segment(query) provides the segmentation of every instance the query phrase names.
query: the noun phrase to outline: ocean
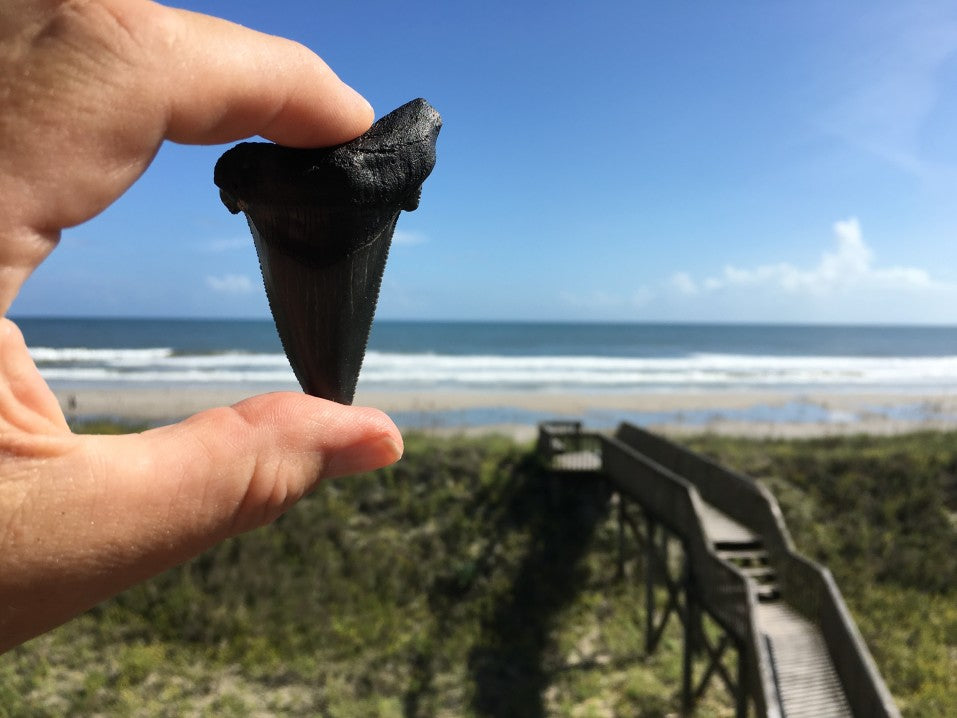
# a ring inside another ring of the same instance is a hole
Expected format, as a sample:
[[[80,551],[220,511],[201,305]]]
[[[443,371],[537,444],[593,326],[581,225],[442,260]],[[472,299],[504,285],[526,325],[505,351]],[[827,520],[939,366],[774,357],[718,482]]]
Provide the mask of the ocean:
[[[387,321],[375,322],[360,380],[360,390],[610,392],[702,392],[731,390],[957,392],[957,327],[914,327],[664,324],[613,324]],[[93,319],[24,318],[17,320],[43,376],[56,387],[157,385],[190,386],[249,384],[261,389],[296,386],[271,320]]]
[[[914,403],[867,407],[865,412],[893,419],[926,419],[928,406],[917,397],[957,393],[957,327],[794,326],[790,325],[643,324],[375,321],[359,383],[359,391],[411,391],[427,400],[427,392],[536,392],[556,394],[627,394],[737,392],[786,392],[799,397],[791,403],[722,410],[723,419],[765,422],[854,422],[857,417],[801,398],[801,393],[914,394]],[[22,318],[17,320],[40,371],[54,389],[148,387],[187,389],[194,387],[239,386],[249,394],[298,388],[271,320],[95,319]],[[509,406],[503,405],[430,412],[391,412],[401,426],[468,426],[505,423],[534,424],[553,415]],[[594,409],[578,417],[597,429],[626,420],[644,424],[667,423],[703,424],[716,418],[714,410],[650,412]]]

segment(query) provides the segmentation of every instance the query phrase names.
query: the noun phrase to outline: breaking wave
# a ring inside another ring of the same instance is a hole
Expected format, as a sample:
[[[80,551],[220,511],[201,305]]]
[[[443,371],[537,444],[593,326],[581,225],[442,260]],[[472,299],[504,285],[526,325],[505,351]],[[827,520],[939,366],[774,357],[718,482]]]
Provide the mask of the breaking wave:
[[[708,390],[762,388],[937,389],[957,388],[957,356],[915,357],[815,356],[761,356],[740,354],[696,353],[673,357],[550,356],[459,355],[370,351],[367,355],[359,382],[366,389],[437,389],[599,391]],[[36,347],[30,351],[43,376],[53,383],[144,384],[225,384],[250,383],[288,386],[296,381],[283,353],[248,353],[236,351],[202,354],[184,354],[167,347],[109,349]]]

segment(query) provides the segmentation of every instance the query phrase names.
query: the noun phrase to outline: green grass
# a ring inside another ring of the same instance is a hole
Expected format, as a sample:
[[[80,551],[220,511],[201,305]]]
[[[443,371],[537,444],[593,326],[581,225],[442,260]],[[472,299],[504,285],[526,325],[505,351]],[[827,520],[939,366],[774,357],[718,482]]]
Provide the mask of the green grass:
[[[238,537],[0,658],[0,716],[148,715],[461,716],[665,716],[677,713],[681,666],[679,630],[670,626],[657,653],[644,656],[640,564],[630,561],[626,580],[616,578],[616,528],[606,488],[596,482],[551,478],[540,471],[528,449],[501,439],[431,439],[409,435],[405,459],[388,470],[327,483],[270,527]],[[779,496],[799,548],[830,566],[905,716],[957,716],[954,555],[954,435],[928,435],[894,439],[858,439],[815,442],[756,442],[705,438],[694,446],[766,481]],[[700,716],[733,716],[730,700],[716,683],[699,709]]]

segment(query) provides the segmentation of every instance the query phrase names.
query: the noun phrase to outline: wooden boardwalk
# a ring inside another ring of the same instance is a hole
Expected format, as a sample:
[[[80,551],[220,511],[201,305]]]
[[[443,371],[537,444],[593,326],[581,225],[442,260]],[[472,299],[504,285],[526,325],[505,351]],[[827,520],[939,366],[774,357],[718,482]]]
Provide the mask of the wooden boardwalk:
[[[829,572],[795,553],[774,498],[749,478],[734,473],[655,435],[630,425],[622,425],[613,437],[582,432],[580,424],[554,423],[541,425],[538,450],[554,472],[583,472],[607,477],[622,495],[639,503],[649,525],[643,543],[655,551],[658,523],[678,538],[686,555],[683,602],[674,594],[681,589],[673,576],[663,576],[671,598],[658,625],[649,602],[648,645],[651,651],[673,607],[684,606],[678,613],[686,629],[684,695],[687,709],[706,688],[711,674],[718,674],[736,696],[738,717],[748,715],[748,696],[758,715],[773,718],[897,718],[901,717],[849,615]],[[692,625],[696,605],[712,616],[728,635],[718,646],[711,646]],[[696,687],[691,652],[700,650],[703,639],[710,659],[703,679]],[[729,641],[737,646],[739,674],[737,684],[721,661]]]
[[[819,627],[802,616],[781,599],[773,568],[757,534],[717,509],[709,503],[703,502],[699,513],[705,534],[710,540],[718,555],[739,566],[758,595],[757,626],[767,644],[774,680],[778,690],[782,715],[788,718],[854,718]]]
[[[700,515],[704,531],[713,544],[747,544],[756,542],[760,539],[756,534],[717,509],[706,501],[702,506],[703,510]]]
[[[772,665],[775,671],[783,715],[789,718],[840,718],[853,716],[838,675],[835,669],[819,627],[795,611],[783,601],[758,605],[758,625],[768,644]]]

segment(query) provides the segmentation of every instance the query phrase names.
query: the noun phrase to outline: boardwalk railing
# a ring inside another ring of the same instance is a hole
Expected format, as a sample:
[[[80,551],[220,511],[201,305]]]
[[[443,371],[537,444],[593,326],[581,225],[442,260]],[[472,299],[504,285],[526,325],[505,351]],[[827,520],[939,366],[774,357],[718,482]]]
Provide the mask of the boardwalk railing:
[[[757,602],[754,590],[741,570],[718,556],[703,530],[701,498],[693,484],[650,459],[616,438],[602,437],[602,469],[618,489],[639,503],[685,542],[685,550],[690,562],[690,575],[699,601],[736,640],[745,670],[739,672],[756,704],[760,715],[775,718],[782,716],[766,644],[761,640],[753,607]]]
[[[581,424],[556,422],[540,425],[538,452],[555,470],[594,470],[597,465],[622,494],[638,502],[646,513],[682,539],[688,563],[689,599],[693,596],[735,640],[739,653],[740,684],[746,685],[760,716],[784,716],[768,639],[759,629],[757,617],[759,603],[754,584],[738,566],[720,557],[705,532],[705,502],[759,536],[773,566],[784,601],[819,628],[852,714],[860,718],[899,718],[899,713],[855,625],[829,571],[796,553],[777,503],[769,491],[750,478],[727,469],[695,453],[637,427],[623,423],[613,437],[581,431]],[[689,620],[685,620],[686,633],[692,630]],[[739,701],[738,715],[745,715]]]
[[[797,553],[776,501],[769,491],[749,477],[729,470],[698,454],[633,425],[623,424],[616,434],[625,442],[647,456],[668,466],[694,484],[704,499],[761,536],[777,572],[782,592],[787,602],[820,627],[849,703],[855,716],[879,717],[900,715],[829,571]]]
[[[537,452],[540,458],[551,467],[559,470],[580,472],[585,471],[599,471],[601,467],[601,439],[597,434],[583,432],[581,422],[561,421],[563,422],[547,422],[540,424]]]

